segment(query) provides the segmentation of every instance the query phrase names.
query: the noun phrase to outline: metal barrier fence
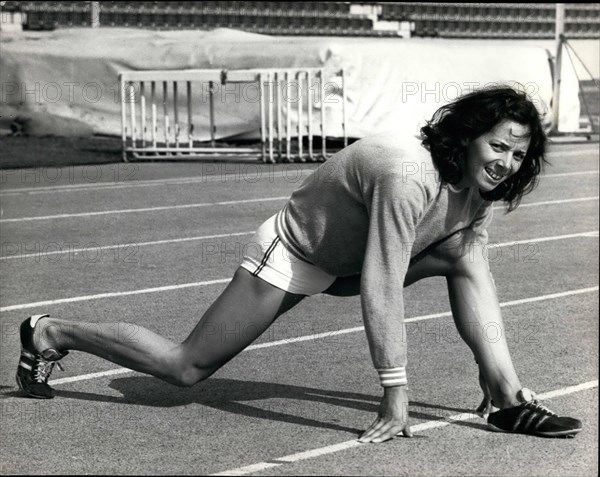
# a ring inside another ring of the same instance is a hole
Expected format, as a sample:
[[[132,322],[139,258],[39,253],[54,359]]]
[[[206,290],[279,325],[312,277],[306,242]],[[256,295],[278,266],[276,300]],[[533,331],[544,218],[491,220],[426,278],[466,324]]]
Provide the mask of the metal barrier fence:
[[[327,115],[335,113],[330,119],[341,116],[341,124],[336,137],[343,137],[343,145],[347,146],[345,77],[343,69],[338,71],[315,68],[288,68],[282,69],[147,71],[124,72],[120,73],[123,159],[188,159],[223,156],[228,157],[256,157],[268,162],[322,161],[328,158],[327,140],[328,136]],[[245,116],[248,132],[260,130],[260,147],[226,147],[217,143],[217,123],[215,109],[219,87],[226,97],[217,104],[225,109],[219,113],[224,117],[228,115],[239,123],[240,119],[237,115]],[[236,85],[243,87],[232,91],[226,89]]]

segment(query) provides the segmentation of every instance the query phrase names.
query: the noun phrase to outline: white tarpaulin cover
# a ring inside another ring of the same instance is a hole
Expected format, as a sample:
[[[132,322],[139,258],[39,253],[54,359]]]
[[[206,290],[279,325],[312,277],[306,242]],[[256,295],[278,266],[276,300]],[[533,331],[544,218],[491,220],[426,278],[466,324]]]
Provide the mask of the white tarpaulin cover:
[[[197,69],[229,69],[303,67],[344,68],[346,73],[348,132],[349,137],[360,137],[381,131],[400,128],[414,132],[437,108],[460,94],[493,83],[520,84],[535,100],[542,110],[549,108],[552,92],[552,79],[547,50],[524,42],[500,40],[464,40],[307,37],[275,37],[224,29],[209,31],[154,31],[124,28],[75,28],[44,32],[20,32],[1,35],[0,78],[2,86],[1,117],[28,123],[30,134],[82,135],[87,133],[121,135],[118,73],[122,71]],[[248,105],[245,118],[231,112],[244,110],[244,105],[226,108],[228,101],[243,102],[243,98],[222,91],[217,96],[216,115],[217,137],[254,134],[259,130],[257,104]],[[559,130],[567,133],[579,129],[579,108],[577,80],[571,65],[566,60],[563,64]],[[332,106],[327,118],[329,135],[341,136],[341,109]],[[249,121],[246,114],[255,115],[257,121]]]

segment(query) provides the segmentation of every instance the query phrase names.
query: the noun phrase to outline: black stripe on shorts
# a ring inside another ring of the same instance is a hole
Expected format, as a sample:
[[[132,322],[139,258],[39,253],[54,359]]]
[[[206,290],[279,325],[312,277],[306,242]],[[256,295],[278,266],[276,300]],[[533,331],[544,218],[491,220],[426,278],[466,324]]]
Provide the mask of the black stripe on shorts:
[[[265,253],[262,259],[260,264],[254,272],[251,273],[255,276],[256,276],[260,273],[266,264],[271,254],[280,240],[279,236],[277,236],[273,241]]]

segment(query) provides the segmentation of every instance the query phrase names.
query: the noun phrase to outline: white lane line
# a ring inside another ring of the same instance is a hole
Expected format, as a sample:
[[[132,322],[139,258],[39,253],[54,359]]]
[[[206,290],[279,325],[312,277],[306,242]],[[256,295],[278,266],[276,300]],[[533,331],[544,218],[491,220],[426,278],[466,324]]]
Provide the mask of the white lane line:
[[[0,223],[20,222],[46,220],[81,217],[86,217],[133,213],[150,212],[179,209],[195,208],[212,206],[235,205],[242,204],[284,200],[288,200],[290,196],[282,196],[278,197],[270,197],[255,199],[248,199],[229,201],[177,205],[169,206],[162,206],[131,209],[122,209],[92,212],[53,215],[47,216],[40,216],[0,219]],[[547,201],[520,204],[519,207],[528,207],[569,203],[598,200],[599,196],[588,197]],[[495,206],[493,210],[502,210],[506,207],[500,206]]]
[[[589,237],[593,238],[598,237],[599,231],[595,230],[596,231],[591,231],[578,233],[561,235],[553,236],[542,237],[530,239],[517,240],[508,242],[498,243],[489,243],[487,247],[510,247],[515,245],[524,244],[528,244],[559,240],[576,238],[585,237]]]
[[[568,203],[582,202],[589,201],[598,200],[600,196],[595,196],[589,197],[556,200],[549,201],[545,201],[529,203],[523,203],[519,205],[519,208],[539,206],[548,205],[552,205]],[[496,206],[492,208],[495,210],[503,210],[506,208],[503,206]]]
[[[536,297],[514,300],[501,303],[499,307],[505,307],[514,306],[548,300],[562,298],[569,296],[594,292],[599,290],[599,286],[593,286],[595,287],[590,287],[579,289],[563,292],[559,292],[551,294],[543,295]]]
[[[593,174],[598,175],[599,171],[597,170],[594,170],[590,171],[568,172],[563,173],[559,173],[543,175],[541,176],[541,180],[545,179],[546,178],[555,178],[572,176],[587,175]]]
[[[238,205],[242,204],[263,202],[284,200],[289,199],[289,196],[282,196],[280,197],[272,197],[253,199],[247,199],[230,201],[212,202],[166,206],[149,207],[132,209],[122,209],[81,213],[65,214],[16,218],[0,219],[0,223],[19,222],[29,221],[48,220],[67,218],[99,216],[119,214],[150,212],[169,210],[183,209],[229,205]]]
[[[297,462],[314,458],[361,446],[369,447],[354,439],[332,445],[275,458],[267,461],[214,473],[209,475],[216,476],[229,475],[233,476],[242,475],[246,475],[291,463]],[[467,413],[462,413],[449,416],[440,420],[434,420],[411,426],[412,433],[416,433],[431,429],[445,427],[457,422],[462,422],[472,420],[484,421],[477,414]],[[538,394],[538,398],[542,400],[550,399],[596,388],[598,387],[598,380],[593,380],[576,385],[562,388]]]
[[[359,326],[350,328],[320,333],[298,337],[251,345],[244,349],[243,352],[260,349],[328,338],[346,334],[364,331],[364,326]],[[500,307],[516,306],[540,301],[568,297],[598,291],[599,286],[573,290],[500,303]],[[133,371],[127,368],[122,367],[111,370],[88,374],[69,377],[51,381],[50,384],[56,385],[114,375],[127,373]],[[451,311],[437,313],[418,316],[404,319],[406,324],[410,323],[452,316]]]
[[[576,156],[594,153],[599,154],[598,144],[592,148],[572,149],[560,151],[549,151],[547,155],[553,156],[557,156],[561,157],[566,156]],[[551,145],[558,145],[561,143],[551,143]],[[566,144],[565,147],[569,147]]]
[[[249,346],[246,350],[265,348],[276,346],[327,338],[355,332],[363,331],[365,326],[356,327],[304,336],[295,338],[286,339]],[[598,291],[599,287],[592,287],[545,295],[500,303],[500,307],[505,307],[514,306],[541,301],[566,297]],[[450,311],[424,315],[405,319],[405,323],[410,323],[452,316],[452,313]]]
[[[14,259],[25,259],[33,257],[39,260],[43,256],[61,255],[66,254],[71,257],[76,254],[84,252],[87,253],[98,251],[115,249],[126,250],[136,249],[145,246],[152,246],[197,241],[248,235],[253,234],[255,231],[248,231],[246,232],[236,232],[225,234],[221,234],[201,236],[185,237],[187,238],[169,239],[135,243],[135,242],[105,246],[77,248],[69,248],[52,251],[41,251],[37,253],[32,253],[16,255],[8,255],[0,256],[0,261],[4,261]]]
[[[134,181],[74,184],[50,186],[15,188],[0,190],[0,196],[7,196],[24,194],[33,195],[60,192],[81,192],[101,190],[111,190],[129,188],[153,187],[174,185],[197,184],[215,182],[241,182],[256,183],[264,177],[269,181],[276,179],[283,179],[296,184],[302,176],[310,175],[317,167],[298,169],[292,173],[287,169],[278,171],[260,170],[256,173],[244,171],[236,174],[226,174],[183,178],[157,179]],[[542,174],[542,178],[548,178],[578,175],[598,174],[598,170],[588,170],[575,172]]]
[[[70,257],[82,252],[87,253],[105,250],[117,249],[126,250],[138,249],[139,247],[171,244],[197,241],[241,236],[253,234],[256,231],[248,231],[244,232],[231,232],[233,233],[190,237],[174,239],[168,239],[144,242],[134,242],[105,246],[77,248],[67,248],[63,250],[60,246],[58,250],[41,251],[34,253],[11,255],[6,255],[0,256],[0,261],[15,260],[25,260],[29,258],[34,258],[38,261],[42,257],[67,254]],[[488,247],[509,246],[523,244],[581,237],[598,237],[598,231],[585,232],[566,235],[545,237],[533,239],[508,242],[506,243],[490,243]]]
[[[121,368],[112,369],[107,371],[92,373],[53,380],[49,381],[48,384],[57,385],[87,380],[128,373],[133,371],[133,370],[126,368],[121,367]]]
[[[294,183],[298,182],[299,178],[313,172],[314,168],[303,168],[292,172],[287,169],[275,172],[267,170],[250,171],[250,172],[245,171],[235,174],[226,174],[183,178],[161,179],[154,179],[135,181],[126,181],[115,183],[108,182],[104,183],[92,183],[34,187],[27,187],[11,189],[7,189],[0,191],[0,196],[17,195],[26,193],[32,195],[59,192],[80,192],[102,190],[110,190],[128,188],[153,187],[167,185],[174,185],[197,184],[216,182],[235,182],[258,183],[260,179],[264,178],[269,181],[276,179],[284,179]]]
[[[198,282],[187,283],[183,284],[157,287],[129,291],[119,292],[110,292],[98,294],[59,299],[42,301],[38,302],[24,304],[0,307],[0,312],[19,310],[38,307],[45,307],[60,304],[92,300],[150,293],[178,290],[188,288],[227,283],[231,281],[229,277],[228,279],[220,279]]]
[[[217,280],[197,282],[136,290],[121,292],[107,292],[99,294],[82,296],[22,304],[0,307],[0,312],[18,310],[32,308],[40,306],[48,306],[58,304],[75,302],[114,297],[167,291],[193,287],[210,285],[220,283],[227,283],[231,279],[217,279]],[[568,239],[582,237],[596,237],[599,231],[591,231],[582,233],[545,237],[500,243],[490,243],[488,247],[506,247],[513,246],[517,244],[530,244],[538,242],[543,242],[555,240]]]

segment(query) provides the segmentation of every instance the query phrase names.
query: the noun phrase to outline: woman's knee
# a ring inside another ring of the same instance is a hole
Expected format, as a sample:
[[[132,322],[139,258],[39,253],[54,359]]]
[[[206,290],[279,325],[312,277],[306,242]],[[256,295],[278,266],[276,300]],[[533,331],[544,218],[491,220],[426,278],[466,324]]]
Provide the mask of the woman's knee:
[[[163,379],[170,383],[180,387],[190,387],[204,380],[214,373],[220,366],[213,363],[201,363],[196,359],[191,358],[183,344],[173,351],[173,355],[165,369],[166,372]]]
[[[200,368],[193,366],[187,366],[179,370],[173,375],[173,379],[172,383],[180,387],[190,387],[204,380],[214,373],[216,369]]]
[[[458,277],[469,278],[477,281],[489,277],[493,280],[488,262],[482,254],[475,253],[471,253],[461,257],[458,259],[448,263],[448,267],[446,277]]]

